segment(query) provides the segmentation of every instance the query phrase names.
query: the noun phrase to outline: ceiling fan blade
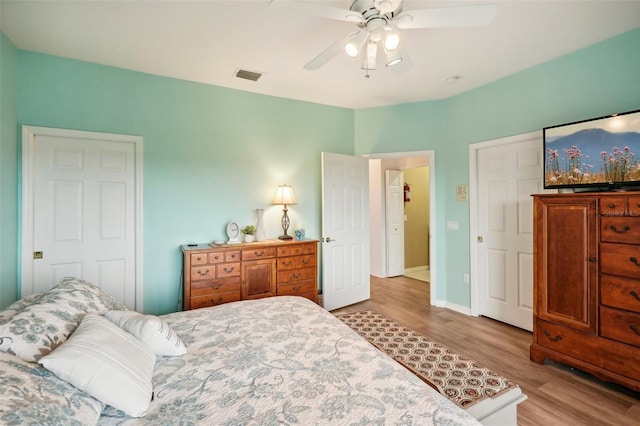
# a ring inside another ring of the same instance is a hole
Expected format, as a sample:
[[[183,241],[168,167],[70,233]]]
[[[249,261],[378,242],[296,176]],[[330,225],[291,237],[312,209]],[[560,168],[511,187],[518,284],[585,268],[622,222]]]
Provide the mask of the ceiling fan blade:
[[[303,66],[304,69],[309,70],[316,70],[320,68],[332,59],[339,54],[344,52],[344,47],[347,42],[358,32],[354,32],[347,35],[336,42],[330,46],[324,51]]]
[[[271,0],[269,4],[270,7],[277,7],[284,8],[304,14],[316,17],[320,17],[324,18],[361,24],[364,22],[363,17],[360,13],[345,9],[313,3],[290,0]]]
[[[466,6],[442,8],[431,9],[411,10],[400,13],[393,21],[400,29],[438,28],[459,27],[484,26],[487,25],[495,18],[497,11],[496,5],[479,5],[477,6]]]

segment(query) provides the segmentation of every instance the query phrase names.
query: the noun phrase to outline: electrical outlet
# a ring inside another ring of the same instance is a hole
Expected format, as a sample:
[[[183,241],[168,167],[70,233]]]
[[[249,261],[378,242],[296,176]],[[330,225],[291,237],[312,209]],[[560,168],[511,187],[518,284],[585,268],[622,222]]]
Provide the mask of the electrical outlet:
[[[467,284],[470,282],[470,278],[469,273],[464,273],[463,275],[463,279],[464,283],[468,283]]]

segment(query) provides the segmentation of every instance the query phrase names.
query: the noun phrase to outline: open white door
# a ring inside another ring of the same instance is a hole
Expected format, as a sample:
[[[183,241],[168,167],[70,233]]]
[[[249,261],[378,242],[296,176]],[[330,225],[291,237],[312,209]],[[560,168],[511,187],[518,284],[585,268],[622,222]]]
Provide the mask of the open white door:
[[[386,192],[386,214],[387,262],[388,267],[387,276],[391,277],[403,275],[405,272],[404,249],[404,172],[396,170],[385,170]]]
[[[322,275],[323,305],[328,311],[369,299],[370,295],[369,197],[369,184],[368,159],[364,158],[330,153],[322,153]]]

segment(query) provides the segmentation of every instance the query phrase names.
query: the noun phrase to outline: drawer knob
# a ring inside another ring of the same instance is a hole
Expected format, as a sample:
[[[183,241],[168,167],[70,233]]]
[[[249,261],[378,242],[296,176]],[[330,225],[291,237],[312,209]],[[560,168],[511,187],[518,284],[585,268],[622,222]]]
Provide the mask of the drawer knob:
[[[633,289],[630,293],[630,295],[636,299],[636,300],[640,301],[640,297],[636,291],[634,290]]]
[[[225,266],[224,271],[224,272],[229,273],[233,272],[235,269],[235,267],[227,268]]]
[[[214,282],[210,284],[210,287],[215,290],[216,290],[222,287],[222,284],[220,283]]]
[[[287,266],[291,265],[291,261],[289,260],[285,261],[283,261],[283,265],[286,266]]]
[[[199,261],[202,260],[202,257],[198,256],[200,257],[197,257],[198,262]]]
[[[254,255],[259,257],[264,255],[264,250],[259,252],[258,251],[254,251]]]
[[[204,270],[206,271],[199,270],[197,271],[199,275],[204,276],[202,275],[207,275],[209,273],[209,269]]]
[[[633,324],[631,324],[630,326],[629,324],[629,328],[637,335],[640,336],[640,332],[638,330],[637,326]]]
[[[302,275],[299,273],[295,273],[291,276],[295,279],[296,279],[300,277]]]
[[[612,203],[610,203],[609,202],[608,207],[613,209],[614,207],[615,209],[616,205]]]
[[[562,338],[562,336],[560,335],[555,336],[557,337],[552,337],[550,332],[547,330],[545,330],[544,335],[548,337],[549,339],[550,340],[556,342],[561,340]]]
[[[210,301],[213,305],[217,305],[222,303],[222,299],[221,297],[216,300],[212,299]]]
[[[631,229],[629,226],[624,226],[624,228],[620,230],[619,231],[615,225],[611,225],[610,228],[613,232],[621,234],[625,233]]]
[[[631,257],[630,256],[629,261],[633,263],[637,266],[640,266],[640,262],[639,264],[638,261],[636,257]]]
[[[294,285],[293,290],[297,291],[301,289],[301,288],[300,284],[299,286],[295,286]]]
[[[588,260],[590,261],[588,262],[594,263],[598,260],[594,257],[590,257]]]
[[[311,259],[303,259],[303,264],[307,264],[310,263]]]

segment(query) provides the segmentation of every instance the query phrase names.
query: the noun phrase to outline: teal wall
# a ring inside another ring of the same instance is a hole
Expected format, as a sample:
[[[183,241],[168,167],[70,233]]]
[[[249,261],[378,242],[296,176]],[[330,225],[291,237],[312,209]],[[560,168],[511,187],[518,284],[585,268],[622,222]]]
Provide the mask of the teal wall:
[[[0,310],[18,298],[17,258],[18,246],[17,216],[18,194],[18,138],[17,111],[18,51],[11,41],[0,31]]]
[[[242,226],[256,222],[255,208],[265,208],[266,237],[274,238],[282,233],[280,222],[283,207],[271,205],[278,184],[292,184],[298,204],[290,207],[292,223],[301,220],[310,238],[320,238],[321,184],[320,159],[321,151],[353,154],[353,111],[161,77],[20,50],[18,121],[22,124],[144,136],[144,207],[143,250],[144,310],[151,313],[163,313],[176,310],[180,291],[181,255],[179,245],[192,242],[208,242],[225,238],[225,226],[232,219]]]
[[[438,294],[437,298],[468,307],[470,303],[469,286],[463,282],[463,273],[469,271],[469,204],[455,201],[456,184],[468,183],[469,144],[540,130],[545,126],[586,119],[618,112],[640,109],[640,28],[605,41],[442,101],[360,110],[356,112],[355,135],[355,153],[423,150],[432,149],[436,151],[436,177],[438,196],[435,208],[438,217],[436,250],[442,254],[438,263],[438,279],[446,281],[446,294]],[[459,221],[459,231],[446,230],[445,223],[449,220]],[[407,111],[411,111],[411,118],[403,117]]]
[[[140,135],[144,137],[144,273],[145,311],[156,314],[176,310],[179,291],[181,260],[178,245],[189,242],[203,242],[223,238],[225,224],[233,218],[243,225],[255,221],[254,208],[266,207],[267,236],[278,236],[281,208],[269,205],[278,184],[292,184],[299,204],[289,209],[295,220],[302,220],[310,237],[320,237],[320,151],[349,154],[393,152],[434,149],[436,153],[437,223],[439,261],[438,278],[446,283],[446,294],[437,294],[437,298],[469,307],[469,287],[462,282],[462,273],[469,271],[469,204],[455,201],[455,185],[468,182],[468,144],[539,130],[548,125],[640,108],[640,33],[638,29],[465,93],[443,100],[353,111],[187,82],[18,50],[2,34],[2,130],[0,134],[2,214],[0,218],[1,269],[0,304],[12,301],[17,293],[17,210],[18,124]],[[446,231],[446,220],[458,220],[460,231]]]

